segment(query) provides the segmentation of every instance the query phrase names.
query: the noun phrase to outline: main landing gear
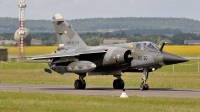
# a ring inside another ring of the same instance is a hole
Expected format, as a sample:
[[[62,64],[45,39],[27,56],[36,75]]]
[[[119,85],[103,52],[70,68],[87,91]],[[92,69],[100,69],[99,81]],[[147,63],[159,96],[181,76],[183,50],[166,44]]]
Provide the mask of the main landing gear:
[[[114,77],[118,78],[114,80],[113,83],[113,88],[116,89],[123,89],[124,87],[124,82],[121,78],[121,74],[119,75],[114,75]]]
[[[79,79],[76,80],[74,84],[75,89],[85,89],[86,85],[86,83],[84,79],[84,78],[86,75],[86,73],[82,74],[77,74],[79,75]]]
[[[143,73],[142,80],[143,80],[140,86],[140,90],[149,90],[149,87],[147,83],[146,85],[147,78],[148,80],[149,68],[145,68],[143,69]]]

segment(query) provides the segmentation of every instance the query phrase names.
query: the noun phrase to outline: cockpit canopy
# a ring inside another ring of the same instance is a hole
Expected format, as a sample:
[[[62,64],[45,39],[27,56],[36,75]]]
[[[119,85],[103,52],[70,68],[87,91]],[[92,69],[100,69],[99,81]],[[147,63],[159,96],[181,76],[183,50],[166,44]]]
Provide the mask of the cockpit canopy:
[[[136,45],[136,50],[148,51],[155,52],[159,52],[159,48],[155,43],[149,42],[137,42]]]

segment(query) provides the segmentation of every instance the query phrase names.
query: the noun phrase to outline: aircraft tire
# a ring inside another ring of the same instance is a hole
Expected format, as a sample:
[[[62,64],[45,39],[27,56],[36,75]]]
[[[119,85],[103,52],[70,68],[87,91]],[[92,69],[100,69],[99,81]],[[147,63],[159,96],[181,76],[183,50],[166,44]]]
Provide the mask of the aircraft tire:
[[[82,88],[82,84],[81,80],[77,79],[74,84],[75,89],[81,89]]]
[[[116,79],[113,81],[113,88],[116,89],[123,89],[124,87],[124,81],[122,80],[123,81]]]
[[[140,90],[149,90],[149,88],[148,84],[141,84],[140,86]]]

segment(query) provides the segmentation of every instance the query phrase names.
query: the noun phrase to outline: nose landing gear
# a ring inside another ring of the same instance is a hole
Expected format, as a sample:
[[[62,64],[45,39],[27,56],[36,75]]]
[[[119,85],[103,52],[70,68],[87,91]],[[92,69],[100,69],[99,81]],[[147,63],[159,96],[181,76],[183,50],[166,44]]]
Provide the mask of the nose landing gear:
[[[143,69],[143,73],[142,80],[143,80],[140,86],[140,90],[149,90],[149,87],[147,83],[146,85],[146,82],[148,78],[149,72],[149,68],[145,68]]]

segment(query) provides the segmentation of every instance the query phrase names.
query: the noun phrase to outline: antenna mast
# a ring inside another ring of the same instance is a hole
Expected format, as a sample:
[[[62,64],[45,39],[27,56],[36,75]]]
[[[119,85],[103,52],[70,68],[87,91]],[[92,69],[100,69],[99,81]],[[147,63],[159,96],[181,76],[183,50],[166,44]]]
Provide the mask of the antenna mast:
[[[19,56],[20,58],[24,56],[24,50],[25,40],[24,42],[25,36],[25,9],[26,7],[25,0],[19,0],[18,9],[19,7],[19,24],[18,22],[19,28],[19,35],[20,37],[18,41],[19,52]]]

